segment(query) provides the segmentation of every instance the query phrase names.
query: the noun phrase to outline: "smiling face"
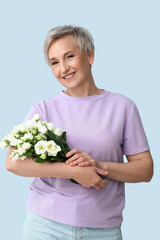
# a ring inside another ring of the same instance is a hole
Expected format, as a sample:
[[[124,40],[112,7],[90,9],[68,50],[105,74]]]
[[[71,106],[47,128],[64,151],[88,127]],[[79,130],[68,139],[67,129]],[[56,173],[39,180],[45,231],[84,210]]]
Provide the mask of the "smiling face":
[[[89,81],[92,79],[91,68],[91,64],[93,64],[94,57],[94,53],[90,54],[90,56],[89,57],[86,53],[82,52],[76,42],[72,36],[66,36],[64,37],[59,39],[53,42],[50,47],[48,52],[48,56],[52,70],[53,73],[56,78],[59,82],[61,84],[67,88],[73,88],[81,86],[87,81]]]

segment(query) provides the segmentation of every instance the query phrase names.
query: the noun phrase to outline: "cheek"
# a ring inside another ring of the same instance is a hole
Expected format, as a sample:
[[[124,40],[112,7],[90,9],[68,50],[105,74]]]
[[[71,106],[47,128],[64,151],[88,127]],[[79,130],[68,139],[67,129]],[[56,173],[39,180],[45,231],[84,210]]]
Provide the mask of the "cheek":
[[[76,66],[75,67],[83,72],[85,70],[86,66],[85,61],[80,60],[82,61],[77,61]]]
[[[80,62],[81,66],[81,68],[86,70],[87,68],[88,70],[89,64],[88,59],[86,57],[82,58],[82,61]]]
[[[90,67],[88,63],[89,62],[84,62],[82,66],[82,67],[84,74],[88,74],[89,70],[90,72]]]
[[[58,75],[58,71],[57,71],[54,69],[52,69],[52,72],[55,77],[59,76]]]
[[[72,62],[72,66],[74,66],[74,67],[79,69],[83,67],[85,59],[81,57],[78,56],[74,58]]]

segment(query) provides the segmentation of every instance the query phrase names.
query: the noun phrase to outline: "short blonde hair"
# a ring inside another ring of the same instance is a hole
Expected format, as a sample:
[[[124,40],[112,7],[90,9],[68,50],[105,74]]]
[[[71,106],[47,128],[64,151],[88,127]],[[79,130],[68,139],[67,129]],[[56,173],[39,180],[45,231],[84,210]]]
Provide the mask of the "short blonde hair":
[[[48,56],[48,52],[51,45],[54,41],[61,38],[65,36],[73,36],[82,52],[84,52],[88,54],[94,52],[95,48],[94,43],[94,41],[89,31],[86,29],[82,27],[75,26],[69,25],[66,25],[62,26],[58,26],[54,28],[51,29],[48,33],[46,39],[44,43],[44,53],[46,61],[50,67],[50,64]]]

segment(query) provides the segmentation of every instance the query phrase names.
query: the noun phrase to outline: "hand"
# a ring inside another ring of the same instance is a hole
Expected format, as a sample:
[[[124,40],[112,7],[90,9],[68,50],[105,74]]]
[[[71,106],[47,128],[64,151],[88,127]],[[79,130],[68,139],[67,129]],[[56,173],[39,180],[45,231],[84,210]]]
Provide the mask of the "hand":
[[[93,187],[97,190],[100,190],[105,187],[107,183],[105,182],[104,181],[99,175],[106,176],[108,175],[108,172],[101,169],[94,167],[96,166],[91,166],[83,168],[79,167],[80,166],[75,166],[73,169],[73,176],[72,178],[83,186],[88,188]]]
[[[71,166],[75,166],[77,165],[81,167],[92,166],[94,166],[98,168],[101,168],[101,166],[100,162],[97,161],[91,157],[88,153],[84,152],[82,152],[76,149],[73,149],[67,153],[66,156],[67,157],[73,156],[67,160],[66,163],[67,164],[69,164]]]

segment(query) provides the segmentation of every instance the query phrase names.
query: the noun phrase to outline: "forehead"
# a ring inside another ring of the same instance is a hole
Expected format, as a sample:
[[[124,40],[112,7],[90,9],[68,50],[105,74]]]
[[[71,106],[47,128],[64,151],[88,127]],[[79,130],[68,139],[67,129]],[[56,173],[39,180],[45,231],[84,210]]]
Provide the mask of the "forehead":
[[[64,55],[66,52],[71,51],[80,51],[80,49],[78,45],[78,44],[74,38],[75,37],[70,36],[66,36],[64,37],[63,37],[54,41],[50,46],[48,52],[48,57],[51,58],[55,58],[59,56]]]

